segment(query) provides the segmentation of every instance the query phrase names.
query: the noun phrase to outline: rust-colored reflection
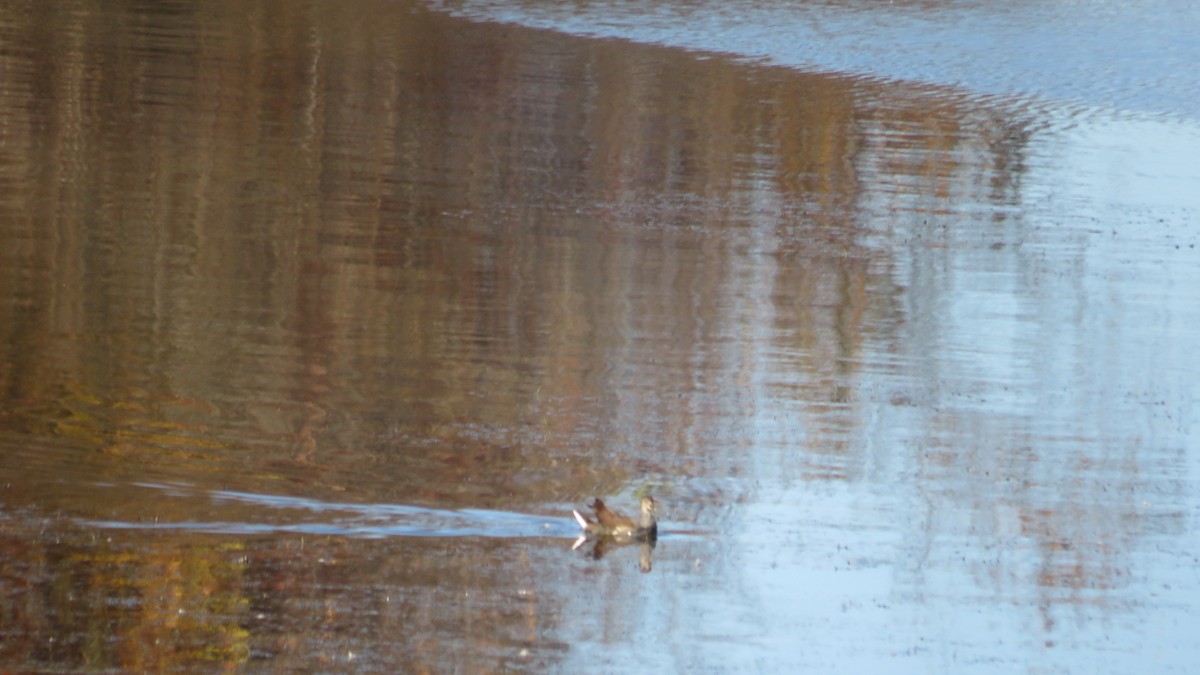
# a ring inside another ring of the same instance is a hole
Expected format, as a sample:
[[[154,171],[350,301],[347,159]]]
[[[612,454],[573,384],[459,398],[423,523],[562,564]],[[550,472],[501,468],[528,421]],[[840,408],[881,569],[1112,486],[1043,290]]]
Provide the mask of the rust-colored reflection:
[[[113,537],[64,532],[52,523],[54,539],[40,538],[36,532],[9,529],[0,540],[3,553],[0,574],[5,590],[5,641],[0,657],[7,666],[36,663],[55,670],[112,669],[143,672],[188,669],[232,668],[247,662],[251,654],[250,633],[244,626],[251,599],[246,597],[245,543],[234,541],[182,542],[122,541]]]
[[[153,671],[235,669],[270,663],[271,669],[438,670],[451,666],[472,672],[500,667],[544,667],[559,661],[565,647],[548,637],[562,609],[544,586],[563,582],[558,575],[547,576],[543,570],[560,565],[563,550],[548,543],[442,539],[359,541],[335,537],[229,538],[170,534],[153,538],[109,533],[99,539],[67,530],[56,543],[21,537],[3,537],[0,576],[6,587],[5,644],[0,656],[7,665],[39,663],[48,668],[67,670],[103,668],[143,672]]]
[[[42,476],[85,465],[88,478],[176,480],[269,493],[320,493],[368,500],[496,506],[609,492],[632,480],[684,473],[708,422],[738,406],[746,390],[687,374],[738,370],[736,347],[748,322],[774,322],[783,347],[806,355],[790,368],[822,369],[859,352],[864,326],[895,310],[885,294],[872,302],[865,290],[888,285],[881,252],[862,245],[852,212],[859,190],[855,156],[863,146],[853,81],[747,68],[664,50],[572,41],[542,33],[464,23],[395,2],[366,2],[350,13],[310,4],[282,10],[217,4],[178,13],[79,2],[75,11],[8,16],[25,49],[12,52],[6,103],[10,227],[5,230],[7,305],[6,427],[49,446],[33,454]],[[825,376],[814,372],[798,395],[827,399]]]

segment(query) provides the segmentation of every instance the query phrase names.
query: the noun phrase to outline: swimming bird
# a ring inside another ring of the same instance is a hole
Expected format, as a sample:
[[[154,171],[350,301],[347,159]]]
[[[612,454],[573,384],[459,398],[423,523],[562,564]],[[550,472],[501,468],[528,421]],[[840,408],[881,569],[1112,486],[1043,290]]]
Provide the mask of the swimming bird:
[[[655,538],[657,534],[657,525],[655,517],[656,503],[652,497],[646,496],[641,499],[640,519],[636,521],[608,508],[601,499],[595,498],[591,506],[596,518],[595,522],[587,519],[577,510],[573,510],[573,515],[585,534],[628,539],[642,539]]]

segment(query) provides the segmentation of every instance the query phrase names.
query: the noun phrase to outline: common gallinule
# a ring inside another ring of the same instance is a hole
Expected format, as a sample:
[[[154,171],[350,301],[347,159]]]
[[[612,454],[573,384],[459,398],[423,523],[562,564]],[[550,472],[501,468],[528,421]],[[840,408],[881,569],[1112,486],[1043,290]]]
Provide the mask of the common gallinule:
[[[657,534],[657,526],[655,518],[655,500],[648,495],[641,499],[640,519],[637,521],[609,509],[600,498],[595,498],[591,506],[597,520],[591,522],[576,510],[572,510],[574,517],[586,534],[622,538],[635,538],[640,539],[655,538]]]

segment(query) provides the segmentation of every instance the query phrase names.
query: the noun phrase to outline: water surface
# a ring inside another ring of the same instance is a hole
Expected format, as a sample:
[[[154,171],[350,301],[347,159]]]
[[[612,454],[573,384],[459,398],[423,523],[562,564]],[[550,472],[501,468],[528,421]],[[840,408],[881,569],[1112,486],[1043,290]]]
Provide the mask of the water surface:
[[[0,665],[13,670],[637,671],[1184,671],[1195,663],[1200,557],[1195,377],[1200,368],[1198,112],[1184,93],[1196,90],[1172,64],[1195,59],[1177,31],[1192,10],[1165,1],[1146,8],[1138,44],[1106,66],[1097,47],[1124,16],[1017,5],[816,3],[722,13],[705,5],[420,4],[392,1],[168,4],[69,2],[0,10],[0,397]],[[647,492],[661,501],[663,534],[655,547],[587,545],[575,550],[571,512],[597,495],[628,510]],[[1039,68],[1070,50],[1060,72]]]

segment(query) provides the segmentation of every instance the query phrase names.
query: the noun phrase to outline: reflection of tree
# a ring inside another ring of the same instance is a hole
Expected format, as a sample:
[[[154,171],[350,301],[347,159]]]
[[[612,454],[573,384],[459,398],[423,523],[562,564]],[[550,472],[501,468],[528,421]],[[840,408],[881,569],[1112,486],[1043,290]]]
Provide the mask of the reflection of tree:
[[[218,543],[160,547],[126,542],[81,546],[81,542],[49,545],[35,554],[35,548],[8,540],[0,577],[7,588],[4,661],[9,664],[40,664],[73,670],[91,668],[144,672],[235,667],[249,657],[249,634],[241,625],[245,608],[238,544]],[[27,566],[34,558],[40,561],[36,569]]]
[[[46,417],[74,442],[107,448],[109,478],[140,470],[128,458],[261,491],[359,493],[365,499],[506,504],[619,490],[632,475],[670,474],[688,448],[662,452],[745,402],[721,401],[725,387],[691,377],[732,367],[746,377],[754,356],[737,345],[748,322],[793,321],[754,296],[820,315],[780,330],[818,348],[810,368],[858,342],[869,251],[859,246],[846,208],[855,201],[856,112],[852,81],[769,71],[674,52],[475,26],[388,3],[369,3],[373,12],[244,12],[228,4],[174,14],[108,11],[38,16],[60,35],[94,36],[65,44],[30,30],[29,47],[68,54],[42,80],[61,96],[36,98],[30,108],[53,123],[43,137],[27,115],[12,122],[16,164],[33,176],[21,244],[57,281],[30,287],[32,311],[12,319],[11,387],[26,428],[45,428]],[[825,305],[848,301],[825,333]],[[780,259],[744,255],[752,245],[779,252]],[[49,338],[66,335],[103,335],[96,341]],[[697,402],[694,408],[673,403],[671,392]],[[159,23],[181,42],[160,42]],[[30,206],[44,201],[62,205],[53,213]],[[29,234],[56,231],[53,242]]]

